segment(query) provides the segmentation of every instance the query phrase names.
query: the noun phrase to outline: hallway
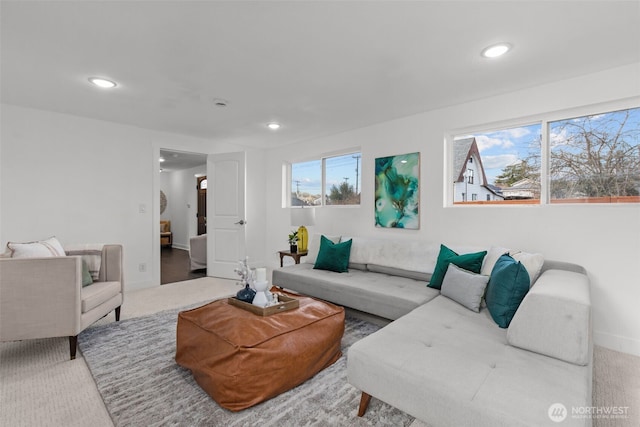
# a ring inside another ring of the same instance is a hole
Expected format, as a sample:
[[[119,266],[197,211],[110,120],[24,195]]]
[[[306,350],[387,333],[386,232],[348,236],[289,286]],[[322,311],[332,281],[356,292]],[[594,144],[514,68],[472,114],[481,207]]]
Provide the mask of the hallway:
[[[180,249],[163,247],[161,250],[161,285],[165,284],[206,277],[206,269],[201,269],[190,271],[190,260],[188,251]]]

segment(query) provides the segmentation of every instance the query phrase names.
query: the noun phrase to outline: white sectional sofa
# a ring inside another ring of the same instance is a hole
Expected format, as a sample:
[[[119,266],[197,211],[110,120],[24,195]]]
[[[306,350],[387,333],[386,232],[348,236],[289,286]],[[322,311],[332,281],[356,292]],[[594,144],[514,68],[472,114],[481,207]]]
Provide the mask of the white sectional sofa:
[[[540,426],[548,425],[579,426],[591,425],[591,418],[579,415],[592,405],[592,351],[589,280],[584,269],[574,264],[546,260],[540,265],[523,258],[532,280],[532,285],[507,328],[499,327],[485,306],[476,312],[441,294],[439,290],[427,286],[437,262],[440,244],[427,242],[353,238],[348,272],[343,273],[314,269],[318,235],[313,238],[306,262],[273,271],[273,284],[392,320],[390,324],[351,346],[348,355],[348,381],[363,392],[360,415],[364,413],[371,397],[384,401],[427,423],[430,427],[445,426]],[[489,264],[504,248],[484,248],[488,252],[481,271],[485,274],[491,273]],[[451,246],[457,253],[475,252],[483,248]]]

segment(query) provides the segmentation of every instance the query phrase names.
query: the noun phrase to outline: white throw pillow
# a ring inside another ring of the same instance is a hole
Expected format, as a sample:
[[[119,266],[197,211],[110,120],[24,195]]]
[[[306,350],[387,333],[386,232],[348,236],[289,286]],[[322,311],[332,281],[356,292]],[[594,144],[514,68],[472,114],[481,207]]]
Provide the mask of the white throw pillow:
[[[450,262],[441,287],[441,294],[455,301],[473,311],[479,312],[481,301],[490,277],[471,272],[463,269]]]
[[[520,261],[527,271],[529,275],[530,279],[530,288],[535,283],[541,272],[544,262],[544,258],[542,254],[536,253],[531,253],[519,252],[512,255],[515,261]]]
[[[307,256],[303,258],[304,262],[307,263],[315,264],[319,251],[321,238],[322,234],[314,234],[310,240],[308,245],[307,252],[308,250]],[[334,243],[339,243],[341,236],[324,236]]]
[[[55,236],[45,240],[39,241],[22,243],[10,242],[7,245],[8,249],[12,252],[12,258],[26,258],[47,257],[66,256],[65,252],[62,246]]]
[[[507,253],[517,261],[520,261],[525,267],[531,280],[530,285],[531,287],[540,275],[544,261],[544,257],[538,253],[528,253],[517,250],[500,247],[491,247],[488,252],[484,260],[481,271],[481,274],[489,276],[496,262],[503,254]]]
[[[490,276],[494,266],[497,261],[500,257],[506,253],[511,254],[511,250],[507,248],[502,247],[498,247],[492,246],[488,251],[484,259],[480,274],[487,276]]]

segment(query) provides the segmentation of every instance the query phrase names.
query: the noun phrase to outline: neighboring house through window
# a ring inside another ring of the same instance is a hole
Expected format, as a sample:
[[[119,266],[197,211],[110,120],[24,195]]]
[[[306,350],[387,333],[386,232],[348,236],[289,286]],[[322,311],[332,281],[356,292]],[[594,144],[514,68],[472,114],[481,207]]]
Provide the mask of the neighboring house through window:
[[[544,119],[537,123],[490,132],[468,134],[454,137],[452,160],[453,203],[500,204],[583,203],[640,203],[640,107],[625,109],[575,117],[556,112],[557,120]],[[541,177],[543,169],[547,176]]]
[[[482,161],[475,136],[454,141],[454,163],[453,167],[454,175],[454,202],[468,202],[468,194],[472,194],[471,201],[477,201],[479,197],[488,200],[503,200],[498,187],[492,186],[487,182],[483,167]]]

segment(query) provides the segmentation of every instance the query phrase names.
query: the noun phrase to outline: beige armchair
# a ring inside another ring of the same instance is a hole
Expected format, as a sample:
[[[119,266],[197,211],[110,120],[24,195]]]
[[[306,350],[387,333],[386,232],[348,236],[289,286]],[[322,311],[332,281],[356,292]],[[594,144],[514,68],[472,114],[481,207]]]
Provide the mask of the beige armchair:
[[[0,258],[0,341],[9,341],[44,338],[68,336],[70,345],[70,358],[75,359],[78,334],[96,321],[115,310],[115,317],[118,322],[123,301],[123,250],[121,245],[104,245],[96,255],[100,261],[96,279],[93,284],[82,287],[82,256],[72,256],[41,258]]]

